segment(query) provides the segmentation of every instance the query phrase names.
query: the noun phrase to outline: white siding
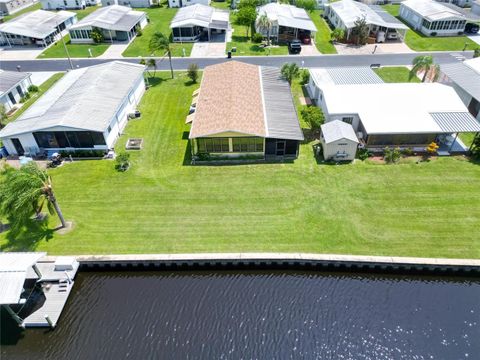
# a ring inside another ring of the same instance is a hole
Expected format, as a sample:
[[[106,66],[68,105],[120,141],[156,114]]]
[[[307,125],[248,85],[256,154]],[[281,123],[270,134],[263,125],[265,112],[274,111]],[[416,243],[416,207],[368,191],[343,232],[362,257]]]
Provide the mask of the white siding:
[[[66,0],[66,5],[64,1],[65,0],[41,0],[42,9],[47,10],[68,9],[81,9],[81,8],[86,6],[86,0]]]
[[[324,160],[336,160],[351,161],[355,159],[357,147],[357,143],[350,140],[344,139],[338,140],[332,143],[326,144],[322,135],[320,139],[322,145]],[[339,154],[346,154],[346,156],[336,156]]]
[[[108,6],[113,5],[115,4],[124,6],[128,6],[132,8],[146,8],[152,6],[152,1],[150,0],[101,0],[102,6]]]
[[[28,90],[28,87],[32,84],[30,78],[30,77],[25,79],[21,82],[14,86],[11,90],[7,92],[1,97],[0,98],[0,103],[4,104],[7,111],[10,111],[14,105],[8,95],[10,93],[11,93],[15,100],[17,105],[21,105],[20,104],[21,95],[15,87],[20,86],[25,94]]]
[[[13,136],[2,140],[8,152],[13,155],[18,155],[13,144],[10,140],[11,139],[15,138],[19,139],[19,140],[22,145],[25,152],[26,153],[37,153],[39,150],[38,146],[32,134],[30,133],[25,133],[27,134],[22,134],[17,136]]]
[[[169,6],[170,8],[174,8],[183,7],[191,5],[196,4],[210,5],[211,0],[169,0]]]

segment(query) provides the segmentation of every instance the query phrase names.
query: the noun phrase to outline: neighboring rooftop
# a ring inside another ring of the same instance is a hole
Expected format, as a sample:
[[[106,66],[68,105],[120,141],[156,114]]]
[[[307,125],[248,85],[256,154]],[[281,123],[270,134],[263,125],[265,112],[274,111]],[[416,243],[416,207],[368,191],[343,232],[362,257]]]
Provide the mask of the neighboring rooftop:
[[[407,29],[409,28],[381,7],[374,5],[369,5],[359,2],[351,0],[341,0],[327,5],[335,11],[347,28],[354,27],[354,23],[359,19],[365,17],[367,23],[394,29]]]
[[[316,32],[317,28],[309,16],[303,8],[299,8],[292,5],[275,3],[269,3],[258,8],[258,12],[259,16],[265,14],[272,21],[278,21],[278,25],[288,27],[296,28]]]
[[[441,71],[448,76],[451,80],[468,93],[474,98],[478,101],[480,101],[480,58],[473,58],[475,59],[466,60],[463,62],[458,62],[442,65]]]
[[[206,28],[224,29],[228,29],[229,17],[229,12],[205,5],[201,4],[195,4],[190,6],[182,7],[178,10],[170,25],[171,28],[194,25]]]
[[[383,83],[381,84],[346,85],[326,86],[322,88],[325,103],[329,114],[333,117],[337,114],[358,114],[368,134],[383,134],[432,133],[465,132],[475,132],[480,131],[480,124],[470,113],[452,87],[436,83]]]
[[[101,7],[75,24],[71,26],[71,30],[88,27],[96,27],[109,30],[122,31],[128,31],[146,16],[145,12],[133,10],[129,7],[117,5],[112,5],[105,7]]]
[[[352,125],[339,120],[334,120],[321,125],[321,130],[326,144],[331,143],[339,140],[346,139],[353,141],[358,143],[358,139],[353,129]]]
[[[314,68],[310,69],[310,73],[314,82],[319,86],[332,85],[366,84],[370,84],[383,83],[383,80],[369,67],[338,67],[334,68]]]
[[[50,35],[56,31],[56,27],[61,23],[72,17],[76,17],[76,13],[65,11],[60,11],[56,12],[41,10],[37,10],[25,13],[6,22],[7,23],[0,24],[0,32],[9,33],[33,38],[42,39]]]
[[[436,1],[430,0],[406,0],[401,3],[402,5],[407,7],[411,9],[420,15],[424,18],[429,21],[437,21],[446,19],[457,18],[465,18],[465,16],[459,12],[452,9]]]
[[[189,137],[194,138],[229,132],[255,136],[290,139],[295,140],[303,140],[303,135],[300,128],[289,85],[286,81],[281,78],[279,69],[248,64],[240,62],[233,61],[215,65],[207,66],[204,71],[194,119]]]
[[[115,61],[70,71],[16,120],[10,123],[0,131],[0,137],[36,131],[57,126],[61,126],[78,129],[103,132],[109,124],[122,102],[136,84],[137,80],[143,76],[144,66],[120,61]]]
[[[18,83],[31,76],[31,74],[30,73],[22,72],[8,71],[0,70],[0,96],[2,95],[11,89],[18,84]]]

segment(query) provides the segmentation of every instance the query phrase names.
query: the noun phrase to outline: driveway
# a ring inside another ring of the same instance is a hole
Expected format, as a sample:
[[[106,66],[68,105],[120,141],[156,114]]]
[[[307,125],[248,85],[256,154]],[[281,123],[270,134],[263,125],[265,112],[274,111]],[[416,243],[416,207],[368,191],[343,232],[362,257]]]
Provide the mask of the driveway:
[[[226,43],[225,34],[218,34],[216,35],[212,35],[211,40],[207,42],[198,42],[194,43],[191,53],[190,57],[198,58],[209,57],[225,57]]]
[[[338,54],[347,55],[360,55],[374,54],[372,53],[379,54],[414,53],[405,43],[401,42],[394,42],[390,43],[369,44],[362,46],[340,44],[334,45],[337,50]]]
[[[37,58],[45,49],[45,48],[34,46],[31,47],[27,46],[22,47],[18,45],[17,47],[7,48],[9,47],[0,48],[0,60],[32,60]]]
[[[468,38],[480,45],[480,34],[475,34],[473,35],[468,35]]]

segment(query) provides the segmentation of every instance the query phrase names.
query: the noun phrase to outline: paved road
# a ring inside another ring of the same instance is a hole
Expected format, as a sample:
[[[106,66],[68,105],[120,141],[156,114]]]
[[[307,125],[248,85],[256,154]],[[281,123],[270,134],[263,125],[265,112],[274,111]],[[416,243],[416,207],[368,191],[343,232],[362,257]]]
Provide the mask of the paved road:
[[[236,60],[259,65],[279,67],[286,62],[295,62],[306,67],[324,67],[347,66],[368,66],[372,64],[391,65],[409,65],[414,57],[421,53],[406,53],[404,54],[386,54],[364,55],[333,55],[311,56],[278,56],[234,57]],[[22,61],[6,60],[0,62],[0,69],[7,70],[16,70],[18,64],[22,71],[63,71],[71,68],[67,59],[53,59],[51,60],[26,60]],[[187,68],[190,63],[195,63],[201,68],[216,63],[228,61],[224,58],[173,58],[173,66],[175,70],[183,70]],[[453,62],[472,57],[473,51],[455,52],[449,53],[445,52],[433,53],[432,54],[438,64]],[[72,60],[74,67],[83,67],[103,63],[115,59],[84,59]],[[169,69],[168,60],[164,60],[158,63],[159,70],[165,70]],[[118,59],[119,60],[138,63],[137,59],[128,58]]]

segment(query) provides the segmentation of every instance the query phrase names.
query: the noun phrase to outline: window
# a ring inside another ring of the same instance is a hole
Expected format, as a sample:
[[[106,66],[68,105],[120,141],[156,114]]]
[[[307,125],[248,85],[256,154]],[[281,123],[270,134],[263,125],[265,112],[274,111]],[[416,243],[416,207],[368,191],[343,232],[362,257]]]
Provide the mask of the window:
[[[343,116],[342,121],[349,124],[352,124],[353,120],[353,117],[344,117]]]
[[[65,0],[63,2],[65,7],[66,5],[67,7],[67,1]]]
[[[108,126],[107,131],[108,134],[110,134],[111,130],[111,126]]]
[[[34,132],[33,135],[39,147],[44,148],[66,148],[70,147],[77,148],[92,148],[96,145],[106,145],[103,134],[99,132],[81,131],[57,131],[53,132]]]
[[[347,146],[347,143],[339,143],[336,145],[341,146]]]
[[[241,137],[239,138],[232,138],[233,148],[233,152],[263,152],[263,138],[255,137]]]
[[[229,152],[229,138],[197,138],[198,150],[199,153],[222,153]]]

